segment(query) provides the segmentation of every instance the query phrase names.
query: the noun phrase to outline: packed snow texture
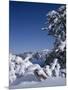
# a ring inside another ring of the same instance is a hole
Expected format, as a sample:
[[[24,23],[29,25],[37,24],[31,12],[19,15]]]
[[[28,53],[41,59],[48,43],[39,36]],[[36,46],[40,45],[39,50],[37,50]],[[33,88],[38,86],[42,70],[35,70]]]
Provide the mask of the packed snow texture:
[[[51,66],[47,65],[44,67],[42,67],[38,64],[33,64],[30,60],[30,58],[33,56],[29,55],[24,59],[21,58],[21,57],[11,54],[10,53],[9,60],[10,58],[9,65],[9,88],[22,88],[26,87],[24,88],[28,87],[32,87],[45,86],[50,86],[61,85],[65,85],[65,73],[67,73],[62,70],[60,70],[60,64],[58,63],[58,59],[55,59]],[[60,83],[59,81],[60,79]]]
[[[12,85],[10,86],[11,89],[22,89],[22,88],[51,87],[53,86],[54,87],[54,86],[65,86],[66,85],[66,82],[65,81],[66,81],[65,78],[58,77],[57,79],[55,76],[54,78],[49,78],[45,80],[44,81],[38,82],[36,79],[36,78],[30,75],[30,77],[29,77],[30,79],[32,78],[32,79],[35,79],[33,81],[30,81],[27,79],[28,81],[25,80],[25,82],[23,81],[24,80],[23,77],[17,80],[16,80],[16,82],[18,84]],[[28,78],[29,75],[28,76],[25,76],[25,78]],[[34,81],[35,80],[35,81]]]

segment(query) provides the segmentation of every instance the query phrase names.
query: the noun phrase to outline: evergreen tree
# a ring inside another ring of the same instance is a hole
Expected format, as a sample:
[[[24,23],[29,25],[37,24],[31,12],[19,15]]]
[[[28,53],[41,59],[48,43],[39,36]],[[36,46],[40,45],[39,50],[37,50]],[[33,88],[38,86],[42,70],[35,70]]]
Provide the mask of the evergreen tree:
[[[54,47],[52,51],[48,56],[46,61],[48,65],[49,64],[55,59],[53,58],[58,58],[59,62],[60,63],[62,68],[65,68],[66,66],[66,6],[64,6],[66,5],[62,6],[59,8],[57,9],[59,10],[54,10],[50,11],[47,15],[47,21],[45,27],[44,26],[43,30],[48,30],[48,35],[50,35],[54,37],[55,38]]]

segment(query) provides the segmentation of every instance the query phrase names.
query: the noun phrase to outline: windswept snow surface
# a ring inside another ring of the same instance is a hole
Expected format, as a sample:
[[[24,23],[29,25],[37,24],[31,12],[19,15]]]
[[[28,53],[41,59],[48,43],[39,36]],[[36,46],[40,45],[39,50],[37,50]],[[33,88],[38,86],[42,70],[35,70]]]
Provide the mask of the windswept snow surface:
[[[24,81],[24,83],[22,79],[19,80],[21,81],[18,80],[19,83],[16,85],[11,85],[10,88],[15,89],[27,88],[31,88],[42,87],[47,87],[58,86],[62,86],[66,85],[66,84],[65,80],[66,82],[65,78],[57,77],[59,78],[53,77],[55,78],[49,78],[43,81],[39,82],[39,81],[35,80],[35,79],[33,76],[31,76],[29,78],[31,78],[32,77],[32,79],[33,79],[36,81]],[[28,78],[29,77],[25,77],[26,78]],[[17,82],[17,81],[16,80],[16,82]]]
[[[45,67],[42,67],[38,64],[33,64],[29,59],[33,56],[29,55],[24,59],[21,58],[21,57],[11,54],[10,55],[9,60],[10,58],[9,65],[9,88],[13,89],[26,88],[41,87],[56,86],[62,86],[66,84],[66,80],[65,75],[66,72],[62,71],[64,70],[61,70],[62,74],[65,74],[63,75],[59,75],[60,69],[59,67],[58,69],[54,67],[57,66],[58,68],[58,61],[59,60],[55,59],[52,65],[53,69],[55,72],[56,76],[53,76],[52,73],[52,68],[51,70],[50,66],[46,65],[46,69]]]

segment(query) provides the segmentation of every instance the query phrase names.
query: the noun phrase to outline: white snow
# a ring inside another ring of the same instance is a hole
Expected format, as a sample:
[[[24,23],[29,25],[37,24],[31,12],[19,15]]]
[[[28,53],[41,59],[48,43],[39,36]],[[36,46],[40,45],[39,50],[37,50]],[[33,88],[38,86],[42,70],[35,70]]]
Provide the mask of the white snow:
[[[64,50],[66,44],[66,41],[61,41],[61,45],[60,43],[59,48],[61,51],[65,51]]]
[[[56,77],[59,77],[60,71],[60,66],[58,62],[55,69],[55,73]]]
[[[27,61],[33,56],[30,54],[29,53],[25,59],[25,61]]]
[[[34,72],[35,69],[38,69],[40,71],[41,70],[41,67],[38,64],[33,64],[29,60],[32,56],[29,55],[24,60],[21,57],[17,56],[14,58],[15,60],[14,60],[15,62],[14,62],[10,60],[11,62],[9,63],[10,65],[9,67],[10,67],[10,71],[9,72],[10,73],[10,83],[13,83],[15,81],[16,78],[13,77],[16,77],[16,74],[20,76],[22,75],[23,76],[26,73],[26,70],[27,72]],[[42,72],[43,72],[43,69]],[[11,58],[11,59],[13,59]],[[11,75],[11,74],[13,74]],[[10,56],[11,57],[11,56]],[[13,57],[13,56],[12,57]]]
[[[34,87],[49,86],[64,85],[65,85],[66,81],[65,83],[65,77],[64,77],[59,75],[60,71],[60,66],[58,62],[58,60],[56,57],[54,60],[54,62],[53,62],[51,67],[47,65],[45,66],[47,67],[43,68],[38,64],[33,64],[32,61],[31,63],[29,59],[33,56],[29,55],[23,60],[21,57],[14,55],[10,55],[10,60],[9,65],[10,63],[9,68],[10,68],[9,71],[9,80],[10,84],[9,82],[9,88],[21,88]],[[54,70],[55,71],[56,77],[52,77],[52,70]],[[63,75],[65,75],[65,71],[64,73],[63,69],[61,75],[62,75],[63,72]]]
[[[49,31],[52,27],[51,23],[48,28],[49,28]]]
[[[55,86],[65,86],[66,85],[66,79],[65,78],[58,77],[58,78],[55,77],[54,78],[49,78],[44,81],[39,82],[35,80],[35,81],[26,81],[24,82],[22,81],[22,82],[20,82],[19,84],[16,85],[12,85],[10,86],[11,89],[21,89],[21,88],[35,88],[35,87],[52,87],[52,86],[55,87]],[[33,77],[33,76],[32,76]],[[27,78],[27,77],[26,78]],[[32,79],[33,79],[33,78]],[[35,78],[34,79],[35,79]]]
[[[51,70],[54,70],[58,60],[59,59],[55,58],[53,64],[52,62]]]
[[[47,76],[45,72],[44,73],[43,69],[40,69],[38,72],[39,75],[42,75],[46,77],[47,79]]]
[[[16,59],[15,59],[17,64],[21,64],[23,61],[21,57],[17,56]]]
[[[25,61],[25,67],[27,68],[31,65],[33,64],[28,60],[29,61]]]
[[[45,71],[50,78],[52,75],[52,71],[49,66],[50,65],[46,65]]]
[[[35,69],[39,69],[37,70],[41,69],[40,65],[36,64],[28,66],[28,70],[30,71],[34,71]]]
[[[51,17],[54,18],[56,17],[56,14],[59,14],[54,10],[51,11],[46,15]]]
[[[12,83],[14,83],[12,82],[16,80],[15,70],[11,70],[9,74],[9,82]]]
[[[14,61],[16,57],[17,56],[10,53],[9,56],[9,61]]]
[[[57,23],[58,19],[59,18],[55,18],[54,21],[54,23]]]

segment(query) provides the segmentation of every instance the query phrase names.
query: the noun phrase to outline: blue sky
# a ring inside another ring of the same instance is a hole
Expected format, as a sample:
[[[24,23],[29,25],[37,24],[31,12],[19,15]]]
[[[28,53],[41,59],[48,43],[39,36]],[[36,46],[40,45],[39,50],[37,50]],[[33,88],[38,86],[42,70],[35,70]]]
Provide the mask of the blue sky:
[[[9,49],[10,47],[10,52],[16,53],[20,53],[30,51],[36,51],[44,49],[49,49],[53,48],[54,38],[50,36],[48,36],[48,32],[46,30],[45,32],[40,29],[43,27],[44,27],[44,23],[45,23],[47,18],[46,15],[50,10],[57,9],[62,5],[58,4],[50,4],[36,3],[24,2],[10,1],[10,23],[9,34],[10,39],[9,43],[10,41]]]

